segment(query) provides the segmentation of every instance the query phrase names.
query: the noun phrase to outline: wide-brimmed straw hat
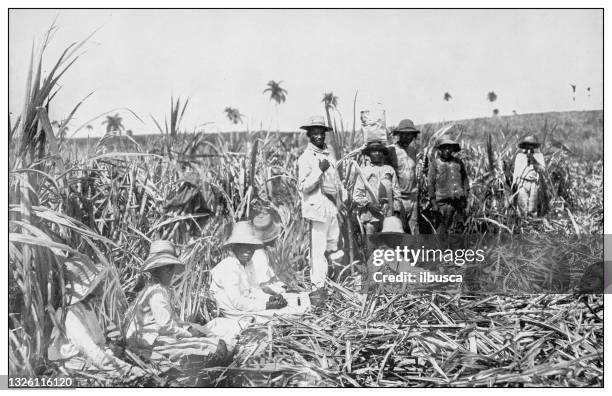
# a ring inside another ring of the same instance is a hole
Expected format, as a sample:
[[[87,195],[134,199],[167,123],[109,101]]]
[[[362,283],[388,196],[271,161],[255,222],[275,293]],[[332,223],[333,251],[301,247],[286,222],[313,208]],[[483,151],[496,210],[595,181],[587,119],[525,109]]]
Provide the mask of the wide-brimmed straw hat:
[[[176,256],[176,252],[174,244],[170,241],[166,240],[156,240],[151,243],[149,254],[143,266],[142,271],[150,271],[154,269],[169,265],[185,265]]]
[[[379,242],[387,239],[388,238],[403,238],[406,234],[403,228],[402,221],[398,217],[394,216],[391,216],[384,218],[381,231],[375,235],[375,241]]]
[[[388,154],[388,149],[383,143],[379,142],[370,142],[372,143],[368,143],[362,150],[363,155],[369,155],[372,151],[376,150],[381,151],[384,155]]]
[[[66,290],[70,296],[70,300],[69,304],[74,304],[81,301],[91,293],[99,284],[103,280],[106,273],[106,268],[101,264],[95,264],[88,256],[81,254],[75,254],[68,257],[64,263],[65,270],[64,275]]]
[[[327,132],[332,130],[332,128],[328,127],[323,116],[311,116],[306,122],[305,124],[300,127],[300,129],[303,129],[307,131],[312,128],[317,127],[325,128],[323,129]]]
[[[280,234],[282,228],[280,222],[280,221],[275,220],[272,214],[268,212],[264,212],[259,214],[252,219],[253,228],[257,237],[264,243],[269,242],[277,238]]]
[[[262,240],[257,236],[255,231],[251,223],[247,221],[241,221],[234,224],[231,234],[222,246],[225,247],[236,244],[263,245]]]
[[[443,146],[452,146],[454,152],[459,152],[461,149],[460,144],[455,141],[449,138],[441,138],[437,143],[435,147],[439,149]]]
[[[529,135],[525,137],[519,142],[518,147],[524,149],[528,147],[529,146],[539,147],[540,145],[536,137],[532,135]]]
[[[394,134],[405,133],[420,133],[420,130],[416,129],[416,128],[412,120],[408,119],[405,119],[400,121],[399,125],[394,129],[392,133]]]

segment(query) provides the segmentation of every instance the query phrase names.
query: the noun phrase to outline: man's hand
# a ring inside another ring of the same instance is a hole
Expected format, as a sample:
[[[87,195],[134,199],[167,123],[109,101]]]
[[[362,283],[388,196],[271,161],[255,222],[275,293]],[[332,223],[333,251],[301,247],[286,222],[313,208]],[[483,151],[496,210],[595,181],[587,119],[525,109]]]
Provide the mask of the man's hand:
[[[266,304],[266,309],[280,309],[285,307],[289,304],[287,302],[282,295],[278,294],[280,295],[271,296]]]
[[[330,166],[329,162],[327,159],[323,159],[319,161],[319,167],[322,172],[325,172]]]
[[[273,296],[278,294],[276,291],[271,288],[269,284],[263,283],[261,283],[260,286],[262,290],[264,293],[269,294]]]

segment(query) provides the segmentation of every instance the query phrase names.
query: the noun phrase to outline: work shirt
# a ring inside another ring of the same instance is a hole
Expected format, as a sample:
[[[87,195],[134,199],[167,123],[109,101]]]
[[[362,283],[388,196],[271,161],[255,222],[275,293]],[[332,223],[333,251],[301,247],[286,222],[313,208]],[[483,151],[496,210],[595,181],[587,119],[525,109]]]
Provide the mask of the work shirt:
[[[519,185],[523,181],[533,182],[539,180],[539,175],[533,162],[530,165],[529,155],[525,150],[523,150],[517,154],[515,160],[513,176],[513,183]],[[532,154],[532,160],[536,162],[542,169],[545,169],[545,163],[543,154],[538,150]]]
[[[310,142],[305,150],[298,160],[298,184],[300,193],[302,200],[302,216],[307,219],[311,220],[324,222],[331,217],[337,215],[337,210],[336,205],[325,194],[336,198],[339,189],[343,189],[337,174],[336,167],[336,159],[334,154],[326,146],[321,150]],[[324,172],[319,169],[319,162],[326,158],[330,165],[328,169]]]
[[[411,144],[405,149],[398,144],[390,145],[394,149],[397,160],[397,174],[400,194],[402,198],[416,198],[418,190],[416,176],[417,158],[416,160],[417,151]]]
[[[210,289],[214,296],[217,303],[218,308],[224,311],[241,311],[252,312],[266,309],[266,304],[269,299],[269,295],[263,292],[259,286],[253,284],[256,282],[249,274],[245,268],[231,252],[230,255],[217,264],[211,271],[212,280]],[[253,265],[250,261],[246,267]]]
[[[438,200],[449,199],[454,199],[466,197],[469,190],[469,182],[466,169],[462,161],[456,157],[452,157],[446,162],[439,156],[430,162],[428,175],[429,183],[429,198]]]
[[[275,274],[269,263],[269,260],[267,252],[265,248],[260,248],[255,251],[250,262],[245,267],[247,274],[248,281],[251,287],[255,288],[259,288],[261,283],[267,283],[268,287],[277,293],[281,293],[285,291],[283,287],[283,283],[277,279]]]
[[[376,165],[369,165],[361,170],[364,179],[368,184],[379,200],[388,198],[387,188],[389,188],[392,194],[391,201],[387,203],[393,206],[394,211],[399,211],[401,207],[400,193],[397,176],[394,169],[388,165],[374,166]],[[369,203],[373,203],[372,199],[361,177],[358,177],[355,184],[354,193],[354,199],[357,204],[362,207]]]
[[[110,349],[105,346],[105,337],[104,332],[94,312],[89,304],[79,302],[68,307],[67,308],[64,325],[65,331],[65,337],[60,334],[58,330],[54,330],[53,341],[49,349],[48,356],[50,360],[64,360],[69,359],[78,355],[84,356],[88,361],[98,368],[104,370],[116,370],[119,372],[127,372],[132,366],[125,362],[115,357]],[[62,318],[61,308],[57,313],[58,318]]]
[[[137,345],[145,347],[153,345],[159,336],[164,336],[173,337],[178,339],[192,337],[191,333],[187,330],[190,324],[180,320],[172,307],[169,289],[159,284],[150,284],[141,292],[134,305],[131,319],[127,330],[126,337],[128,341]]]

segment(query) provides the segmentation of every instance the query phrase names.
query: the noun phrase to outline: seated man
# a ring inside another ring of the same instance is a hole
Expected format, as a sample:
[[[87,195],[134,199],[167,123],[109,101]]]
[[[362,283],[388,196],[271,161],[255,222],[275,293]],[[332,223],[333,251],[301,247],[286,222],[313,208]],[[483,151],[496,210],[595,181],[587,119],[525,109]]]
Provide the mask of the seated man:
[[[256,249],[264,247],[262,242],[256,235],[250,222],[242,221],[235,224],[230,236],[223,246],[229,248],[229,255],[215,266],[211,272],[211,290],[219,308],[224,316],[237,320],[241,323],[254,321],[260,323],[266,322],[275,315],[300,314],[306,311],[310,304],[307,295],[278,294],[270,295],[258,286],[258,282],[247,272],[246,268],[252,265],[251,260]],[[289,298],[291,305],[285,298]]]
[[[57,318],[66,332],[62,333],[57,327],[53,331],[51,344],[48,351],[48,358],[53,361],[57,361],[65,368],[81,372],[85,371],[112,380],[118,380],[129,381],[146,374],[143,370],[117,358],[105,344],[105,335],[103,329],[98,320],[92,304],[93,300],[100,297],[103,282],[106,272],[102,266],[97,266],[85,255],[73,255],[66,260],[64,273],[65,277],[66,291],[70,299],[64,317],[61,307],[57,312]]]
[[[149,255],[141,271],[150,273],[151,279],[146,286],[139,294],[128,317],[126,336],[129,345],[136,349],[138,353],[154,360],[168,359],[172,362],[176,362],[181,369],[187,369],[192,366],[210,365],[223,363],[229,358],[236,343],[236,338],[241,329],[235,321],[223,318],[215,318],[204,326],[180,320],[172,305],[170,287],[176,267],[184,265],[176,256],[174,245],[169,241],[159,240],[151,244]]]

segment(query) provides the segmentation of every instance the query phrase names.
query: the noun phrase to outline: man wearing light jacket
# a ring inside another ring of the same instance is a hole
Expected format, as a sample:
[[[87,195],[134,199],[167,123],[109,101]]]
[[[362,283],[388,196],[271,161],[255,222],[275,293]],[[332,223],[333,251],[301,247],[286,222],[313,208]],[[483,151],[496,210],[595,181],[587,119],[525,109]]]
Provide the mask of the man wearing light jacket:
[[[337,217],[338,213],[336,202],[339,196],[346,196],[346,192],[342,186],[336,170],[336,156],[325,143],[326,132],[333,130],[326,125],[323,117],[313,116],[300,128],[306,130],[309,142],[308,146],[298,161],[298,174],[299,188],[302,199],[302,216],[311,221],[311,263],[310,276],[315,290],[324,288],[328,267],[327,257],[334,262],[341,260],[343,252],[337,249],[340,231]]]

